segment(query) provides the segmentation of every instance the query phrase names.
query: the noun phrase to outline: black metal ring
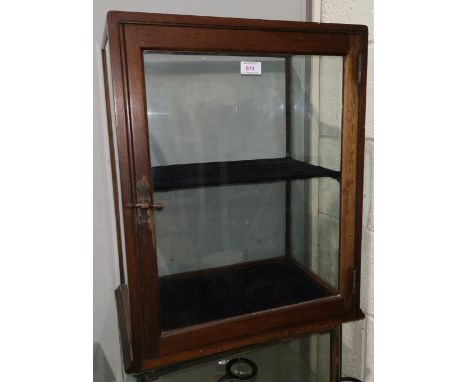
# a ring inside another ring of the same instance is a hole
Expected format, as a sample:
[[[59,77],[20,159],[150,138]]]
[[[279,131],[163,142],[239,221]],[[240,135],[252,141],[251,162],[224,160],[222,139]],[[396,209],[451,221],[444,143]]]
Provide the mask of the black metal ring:
[[[233,378],[237,380],[248,380],[254,378],[257,374],[258,370],[257,366],[252,360],[245,358],[233,358],[227,363],[226,368],[226,374],[229,378]],[[238,374],[238,375],[235,374],[231,371],[233,366],[238,363],[244,363],[248,365],[252,368],[252,372],[249,374],[243,375],[243,376]]]

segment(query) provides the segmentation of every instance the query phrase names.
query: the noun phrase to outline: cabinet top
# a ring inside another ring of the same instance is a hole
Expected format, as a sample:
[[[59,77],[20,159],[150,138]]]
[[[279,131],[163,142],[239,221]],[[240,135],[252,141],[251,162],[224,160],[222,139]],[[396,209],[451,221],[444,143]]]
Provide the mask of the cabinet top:
[[[115,24],[159,24],[179,26],[202,26],[216,28],[243,29],[296,31],[313,32],[341,33],[350,34],[368,34],[368,29],[367,25],[351,24],[319,23],[311,22],[275,20],[257,19],[235,18],[170,14],[135,12],[113,11],[109,11],[107,15],[107,21],[108,25]]]

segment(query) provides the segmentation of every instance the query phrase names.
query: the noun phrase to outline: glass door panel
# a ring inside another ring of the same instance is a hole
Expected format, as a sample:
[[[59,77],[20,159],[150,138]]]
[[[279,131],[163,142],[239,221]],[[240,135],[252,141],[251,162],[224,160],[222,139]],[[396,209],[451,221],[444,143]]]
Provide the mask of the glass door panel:
[[[163,209],[155,213],[158,272],[160,278],[161,330],[165,331],[327,297],[337,293],[339,254],[339,178],[341,151],[341,115],[342,57],[320,57],[304,56],[282,57],[226,56],[202,54],[175,54],[145,51],[144,55],[147,107],[154,200],[163,204]],[[255,68],[255,74],[242,73],[249,66]]]

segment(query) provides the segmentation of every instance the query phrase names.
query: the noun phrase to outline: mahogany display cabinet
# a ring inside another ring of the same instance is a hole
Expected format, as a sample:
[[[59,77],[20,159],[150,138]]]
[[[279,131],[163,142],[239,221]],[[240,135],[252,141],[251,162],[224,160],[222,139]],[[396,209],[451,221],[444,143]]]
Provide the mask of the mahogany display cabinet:
[[[328,330],[341,323],[362,318],[359,302],[367,37],[366,26],[121,12],[113,11],[109,13],[102,52],[106,94],[110,155],[113,179],[120,275],[116,296],[122,352],[127,372],[137,373],[306,334]]]

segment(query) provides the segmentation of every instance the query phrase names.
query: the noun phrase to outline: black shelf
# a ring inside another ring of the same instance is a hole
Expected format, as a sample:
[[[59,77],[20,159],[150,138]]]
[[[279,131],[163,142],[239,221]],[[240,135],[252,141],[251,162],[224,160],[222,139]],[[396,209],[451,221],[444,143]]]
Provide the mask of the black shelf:
[[[198,324],[275,308],[312,300],[332,295],[334,293],[319,283],[316,276],[286,257],[271,259],[173,275],[160,277],[161,330],[166,331]]]
[[[275,159],[265,159],[237,161],[197,163],[162,166],[157,166],[152,168],[153,185],[153,191],[164,191],[178,189],[235,184],[252,183],[259,183],[285,180],[304,179],[318,177],[330,177],[338,179],[340,175],[340,172],[313,165],[290,158],[277,158]]]

